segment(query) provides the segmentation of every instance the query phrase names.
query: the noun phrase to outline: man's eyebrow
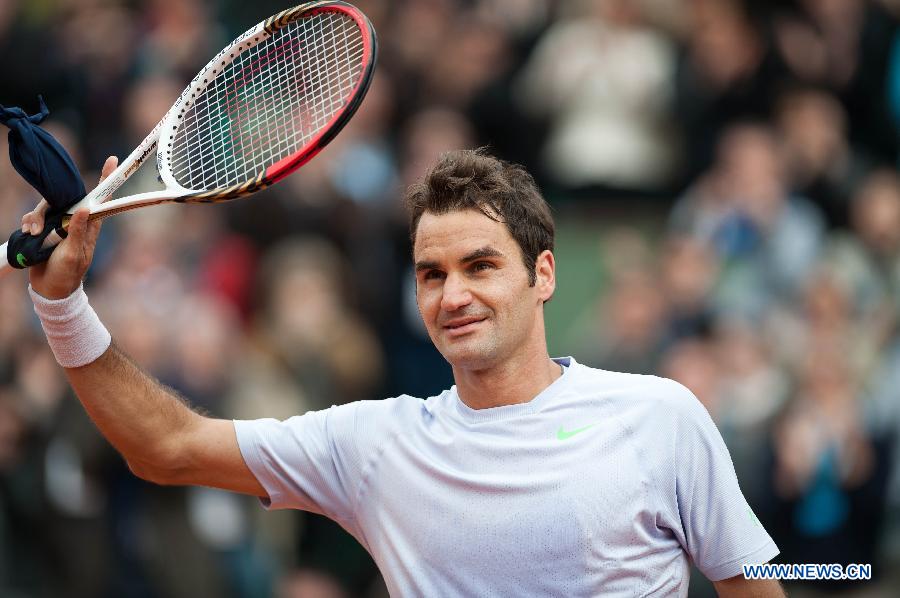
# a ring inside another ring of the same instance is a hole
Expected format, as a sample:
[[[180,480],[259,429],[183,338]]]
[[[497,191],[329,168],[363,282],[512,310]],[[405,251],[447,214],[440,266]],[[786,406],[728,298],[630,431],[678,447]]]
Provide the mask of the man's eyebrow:
[[[485,246],[470,253],[460,259],[459,263],[463,264],[480,259],[492,257],[504,257],[504,254],[495,248],[489,246]]]
[[[500,251],[490,246],[486,246],[473,251],[459,259],[459,264],[465,264],[480,259],[492,257],[496,257],[501,258],[506,256]],[[431,260],[423,260],[415,263],[415,269],[417,272],[425,270],[436,269],[440,267],[438,262]]]
[[[438,262],[429,260],[425,260],[423,261],[419,261],[415,263],[415,269],[417,272],[425,270],[434,269],[438,269]]]

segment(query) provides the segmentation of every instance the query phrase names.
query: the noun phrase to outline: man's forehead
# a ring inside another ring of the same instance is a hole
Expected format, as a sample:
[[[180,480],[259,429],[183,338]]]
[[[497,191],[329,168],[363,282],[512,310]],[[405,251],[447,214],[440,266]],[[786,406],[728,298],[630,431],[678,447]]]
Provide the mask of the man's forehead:
[[[488,206],[480,207],[464,207],[443,212],[436,212],[428,210],[423,211],[420,218],[420,222],[427,219],[441,222],[445,222],[462,219],[479,220],[483,219],[489,222],[498,223],[502,223],[502,218],[497,212]]]
[[[418,259],[421,254],[438,252],[442,253],[450,250],[454,253],[464,254],[485,247],[491,247],[500,252],[509,252],[508,246],[516,243],[504,224],[488,217],[479,211],[468,209],[441,214],[426,212],[422,215],[417,228],[414,253]]]

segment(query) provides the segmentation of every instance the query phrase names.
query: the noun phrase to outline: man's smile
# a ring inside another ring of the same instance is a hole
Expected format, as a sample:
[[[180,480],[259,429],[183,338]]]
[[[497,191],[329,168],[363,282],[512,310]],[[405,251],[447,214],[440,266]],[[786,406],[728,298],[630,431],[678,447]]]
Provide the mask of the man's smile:
[[[442,328],[451,336],[460,336],[471,332],[477,328],[480,323],[484,322],[488,318],[485,316],[466,316],[468,317],[455,318],[444,323],[443,322]]]

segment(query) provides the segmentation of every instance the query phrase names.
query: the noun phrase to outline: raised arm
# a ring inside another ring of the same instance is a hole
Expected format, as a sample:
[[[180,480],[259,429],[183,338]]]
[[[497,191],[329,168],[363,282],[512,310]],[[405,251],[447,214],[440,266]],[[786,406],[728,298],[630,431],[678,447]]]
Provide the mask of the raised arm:
[[[715,590],[720,598],[785,598],[786,594],[778,581],[774,580],[749,580],[741,575],[722,580],[714,583]]]
[[[142,370],[112,344],[107,347],[108,336],[81,294],[80,283],[91,261],[100,226],[100,221],[89,222],[87,209],[76,212],[70,223],[67,237],[56,249],[47,263],[30,268],[30,279],[36,307],[58,359],[62,358],[68,380],[91,418],[103,434],[123,456],[135,475],[157,483],[212,486],[258,496],[267,495],[242,458],[232,422],[205,417],[191,410],[181,399]],[[23,230],[44,217],[39,206],[23,219]],[[103,167],[104,177],[114,170],[117,161],[111,157]],[[89,362],[81,364],[80,354],[86,354]]]

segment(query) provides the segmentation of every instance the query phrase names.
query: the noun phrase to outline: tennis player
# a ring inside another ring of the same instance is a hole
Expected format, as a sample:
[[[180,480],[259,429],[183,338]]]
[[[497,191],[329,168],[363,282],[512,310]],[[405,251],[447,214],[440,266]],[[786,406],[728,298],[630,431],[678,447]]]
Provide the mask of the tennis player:
[[[691,561],[713,582],[720,596],[784,596],[777,581],[745,581],[741,565],[766,562],[779,552],[744,500],[726,447],[706,411],[688,389],[668,379],[591,369],[570,357],[550,358],[546,344],[543,306],[555,291],[554,225],[548,206],[525,169],[475,151],[448,152],[408,194],[419,309],[432,341],[451,365],[456,385],[426,400],[408,396],[352,403],[281,420],[232,421],[212,419],[196,413],[118,350],[79,286],[89,265],[100,228],[82,211],[73,216],[68,235],[47,264],[30,268],[30,293],[54,354],[88,413],[138,476],[157,483],[205,485],[258,496],[268,509],[294,508],[325,514],[349,531],[374,557],[393,596],[589,596],[686,595]],[[24,227],[43,218],[38,209],[25,218]]]

